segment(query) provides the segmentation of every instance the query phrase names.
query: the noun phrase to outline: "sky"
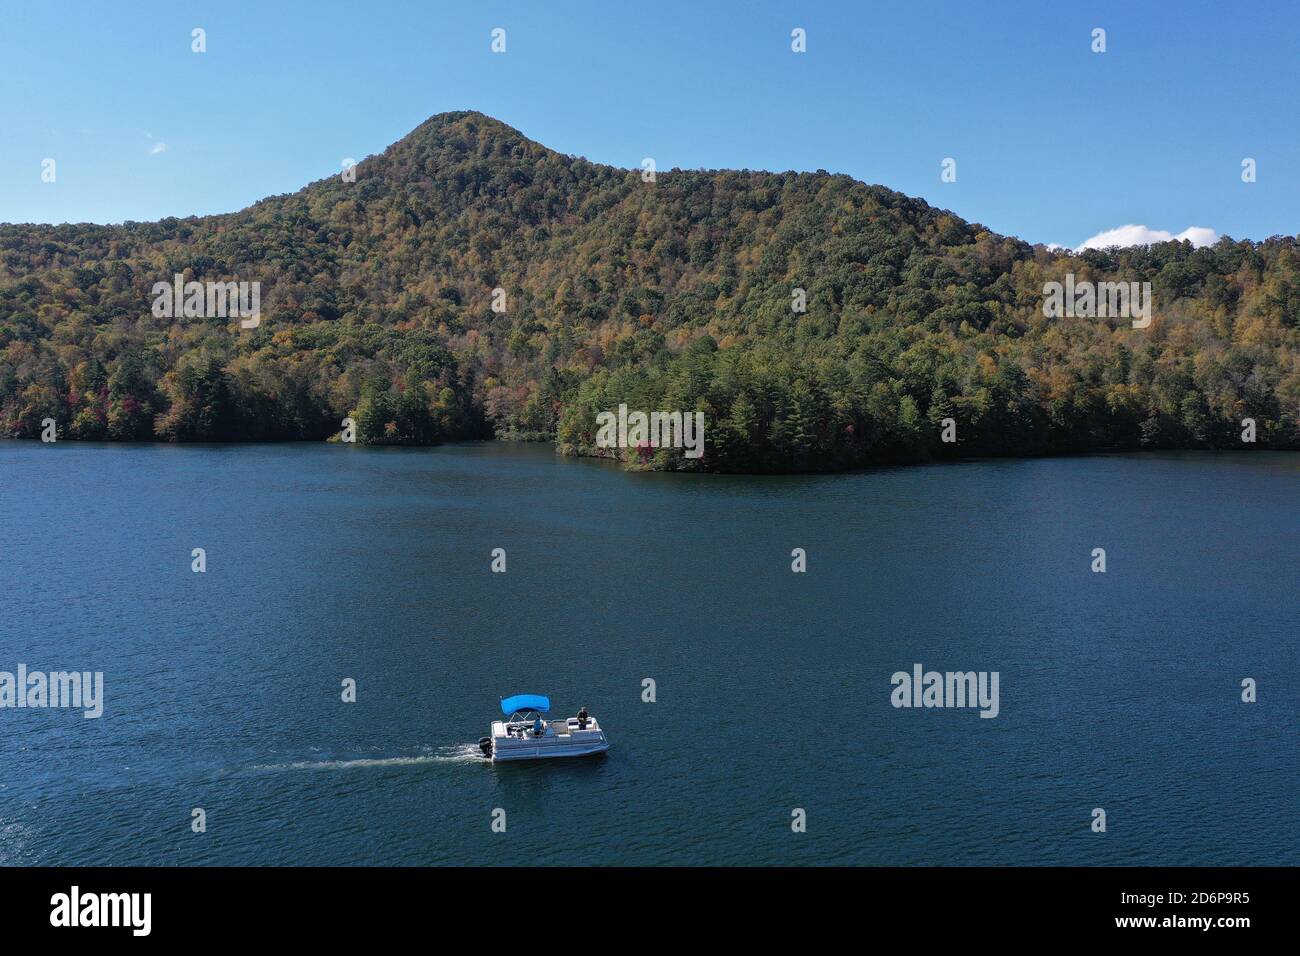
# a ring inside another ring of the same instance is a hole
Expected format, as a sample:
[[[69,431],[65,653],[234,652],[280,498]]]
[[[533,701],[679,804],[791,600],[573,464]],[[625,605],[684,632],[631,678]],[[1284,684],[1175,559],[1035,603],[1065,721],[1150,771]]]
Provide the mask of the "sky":
[[[1199,243],[1224,235],[1255,239],[1300,232],[1300,81],[1300,2],[1281,2],[1034,2],[677,0],[340,2],[132,0],[128,3],[0,0],[0,222],[115,222],[228,212],[339,172],[342,160],[378,153],[435,113],[470,108],[492,115],[552,149],[623,167],[735,168],[840,172],[921,198],[999,233],[1064,247],[1186,236]],[[206,53],[192,52],[194,28],[206,31]],[[794,29],[806,31],[806,53],[791,50]],[[505,53],[491,51],[495,28],[505,30]],[[1242,182],[1242,162],[1255,160],[1255,182]],[[955,181],[942,181],[945,159],[955,159]],[[1093,52],[1095,29],[1105,30],[1105,52]],[[54,159],[54,182],[43,181],[46,159]]]

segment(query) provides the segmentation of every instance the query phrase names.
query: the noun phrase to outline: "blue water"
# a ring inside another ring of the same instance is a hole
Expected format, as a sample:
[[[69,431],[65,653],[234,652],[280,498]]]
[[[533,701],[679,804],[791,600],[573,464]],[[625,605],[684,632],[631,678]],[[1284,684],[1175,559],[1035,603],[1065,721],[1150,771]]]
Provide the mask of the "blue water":
[[[103,671],[106,703],[100,720],[69,710],[0,709],[0,862],[52,864],[662,864],[1297,864],[1299,454],[1236,452],[973,462],[811,477],[628,475],[602,463],[559,459],[546,447],[486,443],[423,450],[336,446],[132,446],[0,442],[0,669]],[[585,704],[603,723],[614,746],[604,759],[493,767],[474,756],[502,694],[547,692],[563,714]],[[1001,713],[891,707],[891,675],[918,662],[928,669],[999,671]],[[808,573],[790,572],[792,548],[808,550]],[[490,551],[507,549],[507,574],[490,573]],[[191,548],[206,549],[207,573],[191,572]],[[1258,703],[1241,702],[1241,680],[1257,680]],[[207,833],[190,831],[192,808],[206,810]],[[341,702],[342,679],[357,680],[357,703]],[[1095,547],[1106,548],[1107,573],[1090,572]],[[791,831],[792,809],[806,810],[807,833]],[[1089,829],[1095,807],[1107,811],[1106,833]],[[491,832],[493,809],[506,810],[506,832]],[[644,678],[656,681],[656,702],[642,702]]]

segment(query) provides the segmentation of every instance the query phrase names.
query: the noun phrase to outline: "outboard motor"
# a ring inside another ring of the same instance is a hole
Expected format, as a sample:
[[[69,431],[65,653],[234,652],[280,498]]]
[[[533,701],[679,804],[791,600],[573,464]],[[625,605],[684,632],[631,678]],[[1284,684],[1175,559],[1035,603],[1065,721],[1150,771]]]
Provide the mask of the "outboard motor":
[[[491,737],[481,737],[478,743],[480,749],[485,757],[491,757],[493,746]]]

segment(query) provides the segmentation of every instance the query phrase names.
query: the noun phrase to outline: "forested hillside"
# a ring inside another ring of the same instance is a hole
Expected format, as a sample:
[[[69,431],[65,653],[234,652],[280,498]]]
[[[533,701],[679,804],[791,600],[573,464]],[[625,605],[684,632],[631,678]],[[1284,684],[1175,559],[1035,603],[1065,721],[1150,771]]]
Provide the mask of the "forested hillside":
[[[552,152],[481,113],[436,115],[382,154],[360,162],[354,183],[337,176],[229,215],[110,226],[0,225],[0,434],[36,438],[46,417],[57,421],[60,438],[187,441],[328,439],[353,415],[361,442],[424,443],[497,434],[553,439],[566,451],[591,452],[598,412],[618,407],[705,412],[707,452],[697,461],[666,449],[646,459],[647,466],[729,471],[831,470],[877,461],[1116,448],[1300,447],[1300,256],[1293,236],[1195,249],[1185,242],[1073,256],[1007,238],[887,189],[820,172],[660,171],[655,179]],[[1143,330],[1122,319],[1043,317],[1043,285],[1070,272],[1079,280],[1151,282],[1154,320]],[[261,323],[245,330],[237,319],[155,318],[151,288],[179,273],[187,280],[261,282]],[[1242,418],[1257,421],[1257,445],[1242,446]],[[939,422],[955,420],[958,442],[941,443]],[[807,290],[806,313],[790,308],[795,288]],[[504,312],[492,309],[495,288],[504,290]]]

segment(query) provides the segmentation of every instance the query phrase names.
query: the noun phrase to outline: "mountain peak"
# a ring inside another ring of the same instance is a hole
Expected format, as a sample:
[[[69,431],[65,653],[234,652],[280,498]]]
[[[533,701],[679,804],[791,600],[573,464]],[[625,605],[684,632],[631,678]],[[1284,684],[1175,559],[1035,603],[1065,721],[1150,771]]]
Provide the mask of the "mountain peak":
[[[501,121],[478,111],[462,110],[439,113],[432,116],[386,150],[385,155],[397,153],[410,149],[425,150],[431,149],[439,153],[454,153],[476,155],[486,159],[498,159],[513,156],[554,154],[551,150],[525,136],[516,129]]]

